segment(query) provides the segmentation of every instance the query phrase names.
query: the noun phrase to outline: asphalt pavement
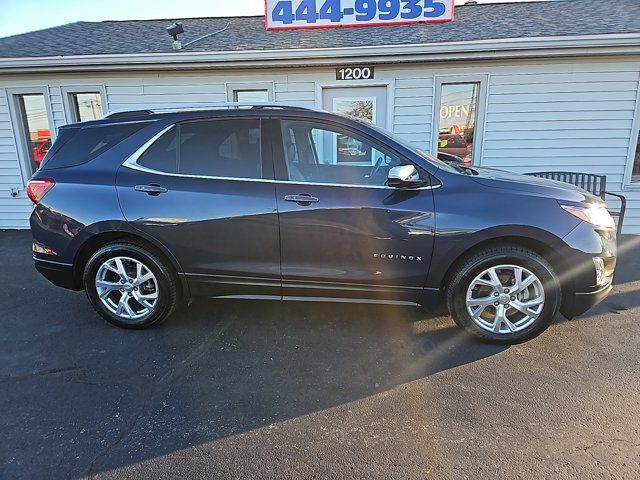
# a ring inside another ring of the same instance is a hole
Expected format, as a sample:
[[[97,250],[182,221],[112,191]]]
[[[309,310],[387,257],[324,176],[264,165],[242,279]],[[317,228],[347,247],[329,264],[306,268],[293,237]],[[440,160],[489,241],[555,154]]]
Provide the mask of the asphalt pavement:
[[[640,478],[640,237],[624,237],[614,293],[602,304],[572,322],[560,317],[541,338],[509,348],[481,344],[467,337],[441,309],[426,311],[417,308],[300,302],[198,301],[150,331],[125,331],[110,326],[94,313],[83,293],[63,290],[48,283],[32,266],[29,232],[0,231],[0,326],[0,478],[230,478],[249,479],[272,478],[416,478],[532,478]]]

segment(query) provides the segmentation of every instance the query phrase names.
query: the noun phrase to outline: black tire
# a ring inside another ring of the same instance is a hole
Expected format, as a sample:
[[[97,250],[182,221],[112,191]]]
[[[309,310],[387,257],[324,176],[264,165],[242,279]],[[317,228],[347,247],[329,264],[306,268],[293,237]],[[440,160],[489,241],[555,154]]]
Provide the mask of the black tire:
[[[178,285],[176,277],[172,272],[171,267],[167,265],[158,256],[139,245],[127,242],[118,242],[105,245],[98,249],[89,259],[85,267],[83,275],[83,283],[86,294],[94,309],[108,322],[118,327],[129,329],[143,329],[159,323],[164,320],[173,313],[178,302]],[[96,276],[102,264],[110,259],[118,256],[131,258],[143,263],[153,274],[157,282],[157,287],[158,298],[152,310],[139,319],[124,319],[109,310],[100,299],[96,286]]]
[[[551,265],[540,255],[524,247],[513,245],[504,245],[481,249],[466,256],[454,270],[446,286],[446,298],[449,311],[455,322],[469,333],[484,342],[505,345],[518,344],[529,340],[539,335],[547,329],[557,314],[560,307],[561,294],[559,281]],[[528,326],[517,332],[503,333],[494,333],[483,328],[476,323],[467,309],[466,301],[467,291],[476,277],[486,270],[499,265],[513,265],[525,268],[537,276],[541,283],[544,291],[544,303],[538,317]]]

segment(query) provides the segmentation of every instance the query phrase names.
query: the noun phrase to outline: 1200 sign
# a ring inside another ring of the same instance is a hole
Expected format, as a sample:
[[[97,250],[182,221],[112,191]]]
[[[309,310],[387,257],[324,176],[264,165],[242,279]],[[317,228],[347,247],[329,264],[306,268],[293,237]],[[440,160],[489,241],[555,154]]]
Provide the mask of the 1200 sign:
[[[363,26],[425,22],[441,22],[453,20],[454,0],[266,0],[266,29],[307,28],[319,28],[349,26]]]

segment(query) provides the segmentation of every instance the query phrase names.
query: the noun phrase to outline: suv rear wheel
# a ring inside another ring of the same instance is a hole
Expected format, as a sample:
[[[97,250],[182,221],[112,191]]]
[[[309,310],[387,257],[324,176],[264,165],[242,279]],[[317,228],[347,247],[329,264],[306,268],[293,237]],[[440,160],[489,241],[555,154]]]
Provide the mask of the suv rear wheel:
[[[500,246],[487,248],[474,253],[463,260],[453,274],[447,287],[447,304],[454,321],[468,332],[485,342],[503,344],[516,344],[532,339],[547,329],[560,308],[560,285],[554,270],[546,260],[535,252],[520,246]]]
[[[95,310],[110,323],[118,327],[138,329],[148,327],[162,321],[174,311],[177,303],[177,282],[167,266],[158,257],[139,245],[131,243],[112,243],[99,248],[89,259],[84,270],[83,280],[85,291]]]

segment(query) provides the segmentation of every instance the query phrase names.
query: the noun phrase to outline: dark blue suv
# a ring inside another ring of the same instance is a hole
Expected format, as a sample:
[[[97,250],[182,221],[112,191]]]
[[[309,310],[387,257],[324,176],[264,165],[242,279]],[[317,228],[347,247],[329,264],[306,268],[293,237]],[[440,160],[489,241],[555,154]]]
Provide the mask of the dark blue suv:
[[[444,298],[456,323],[484,341],[509,344],[528,340],[544,331],[559,311],[569,318],[582,313],[609,294],[616,261],[615,225],[601,200],[570,185],[488,169],[449,165],[382,130],[356,119],[296,106],[226,104],[197,108],[155,108],[111,114],[105,119],[63,127],[27,190],[35,205],[31,218],[35,267],[54,284],[76,290],[84,289],[92,305],[109,323],[126,328],[145,328],[168,317],[181,299],[196,297],[255,298],[433,305]]]

